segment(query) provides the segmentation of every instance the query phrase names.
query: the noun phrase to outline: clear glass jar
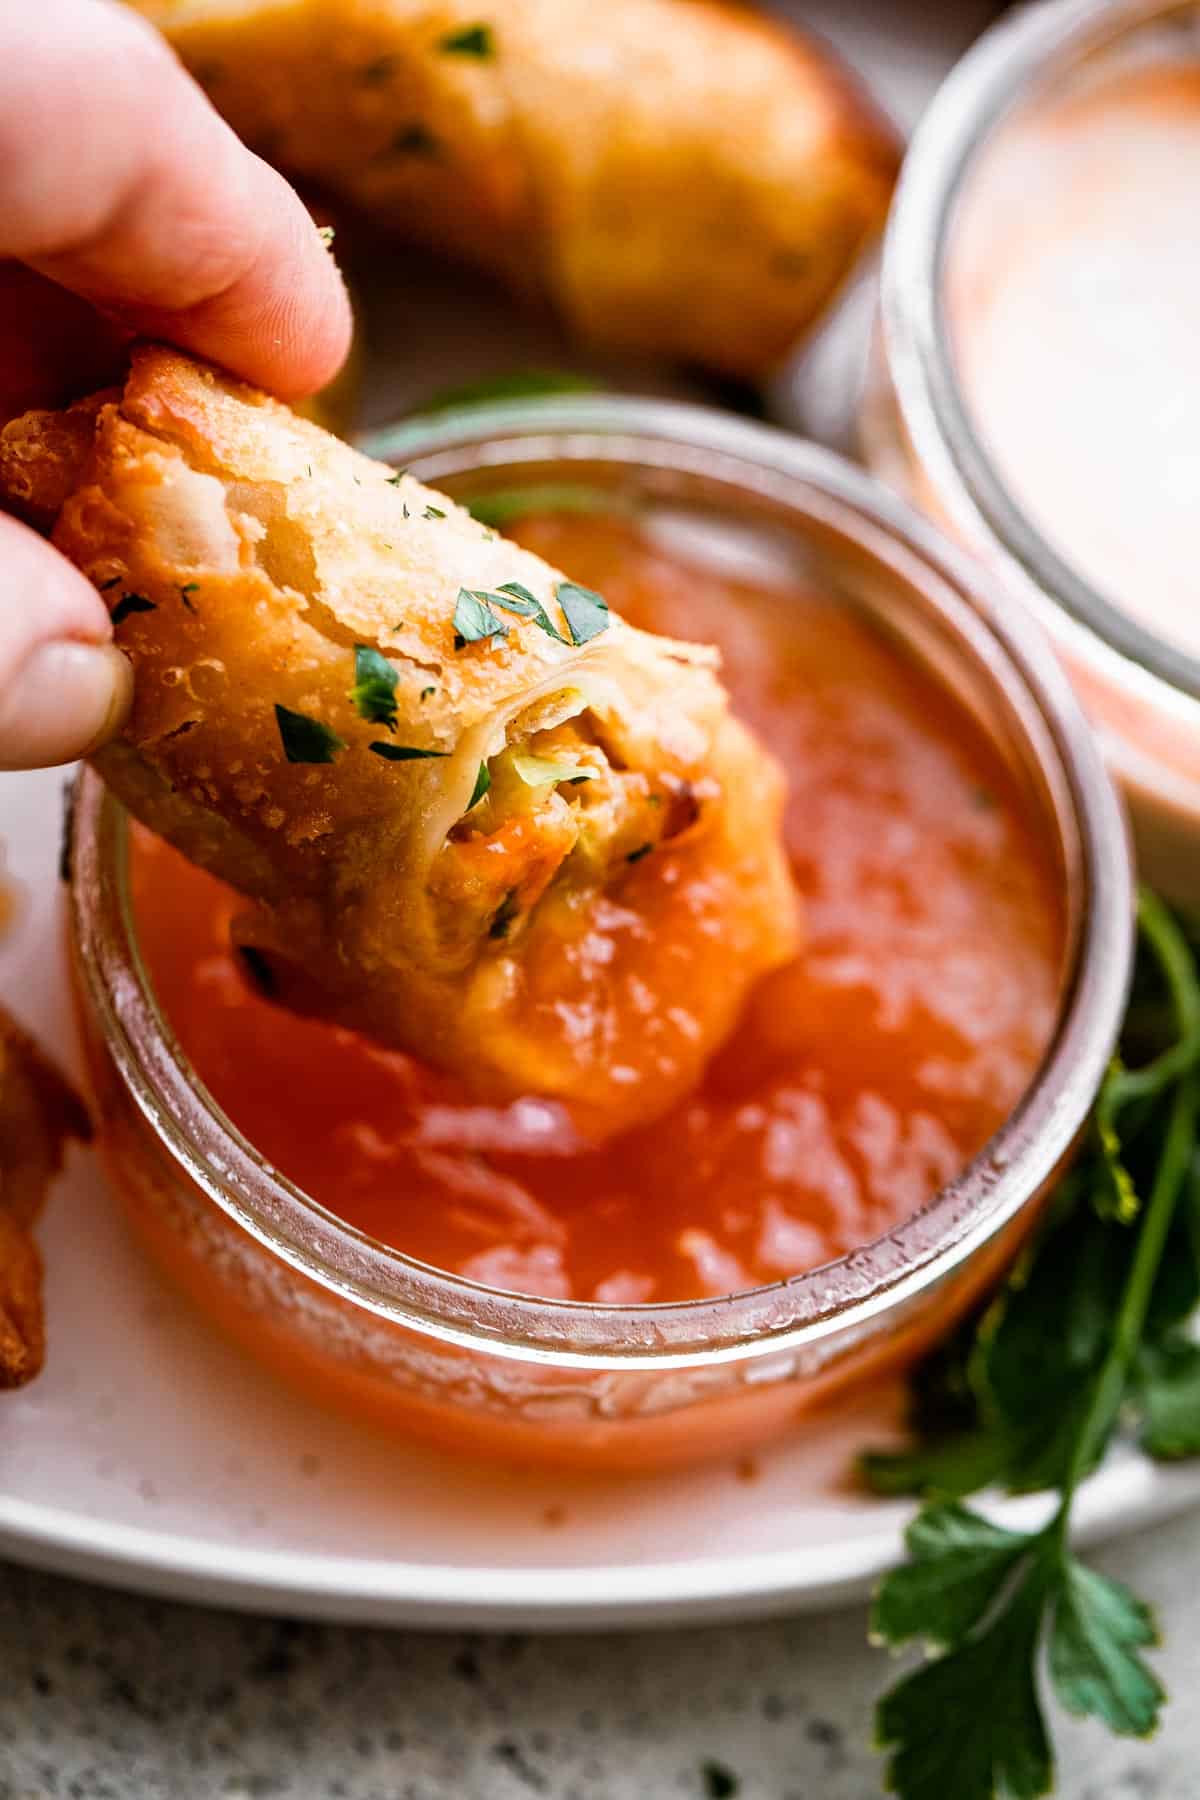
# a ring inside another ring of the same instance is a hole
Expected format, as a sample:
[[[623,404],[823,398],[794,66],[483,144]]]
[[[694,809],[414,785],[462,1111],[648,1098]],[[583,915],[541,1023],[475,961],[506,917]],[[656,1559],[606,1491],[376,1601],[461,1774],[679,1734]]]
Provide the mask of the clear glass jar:
[[[994,1279],[1021,1239],[1082,1126],[1110,1055],[1123,1007],[1131,960],[1131,875],[1120,807],[1069,686],[1035,628],[1011,617],[979,572],[902,504],[841,459],[759,426],[673,403],[582,398],[517,404],[414,422],[369,447],[464,500],[522,491],[538,509],[598,499],[713,534],[740,555],[782,557],[879,625],[899,655],[917,659],[967,707],[1009,759],[1062,885],[1066,925],[1060,1019],[1042,1065],[1017,1111],[979,1157],[917,1216],[842,1260],[778,1284],[716,1300],[624,1307],[535,1299],[490,1289],[422,1265],[350,1228],[270,1167],[217,1108],[175,1045],[141,965],[127,886],[125,815],[90,770],[80,777],[71,841],[71,921],[79,1014],[109,1172],[136,1231],[172,1279],[247,1348],[338,1407],[475,1452],[634,1470],[738,1453],[772,1437],[843,1384],[912,1358]]]
[[[1049,631],[1103,740],[1105,754],[1128,799],[1141,864],[1148,879],[1181,901],[1200,903],[1200,661],[1135,619],[1078,572],[1040,530],[1000,475],[971,404],[955,351],[952,295],[984,233],[998,229],[982,183],[1022,127],[1048,116],[1048,109],[1111,73],[1152,68],[1200,70],[1200,4],[1192,0],[1056,0],[1014,12],[980,39],[940,89],[912,141],[888,229],[883,262],[879,329],[859,435],[867,463],[983,557],[1012,596],[1033,610]],[[1195,232],[1195,212],[1178,220],[1180,233]]]

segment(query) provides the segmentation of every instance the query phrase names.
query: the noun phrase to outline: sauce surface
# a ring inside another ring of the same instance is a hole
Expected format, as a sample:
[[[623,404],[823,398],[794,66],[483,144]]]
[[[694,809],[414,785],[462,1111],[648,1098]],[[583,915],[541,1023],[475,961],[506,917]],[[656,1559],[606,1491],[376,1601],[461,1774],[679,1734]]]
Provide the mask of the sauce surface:
[[[741,582],[665,548],[620,519],[530,519],[513,534],[645,628],[718,644],[735,709],[773,749],[789,777],[786,844],[805,905],[805,944],[795,962],[760,982],[738,1026],[690,1096],[657,1121],[596,1148],[580,1142],[563,1107],[530,1097],[500,1108],[467,1103],[450,1079],[345,1030],[286,1014],[258,994],[229,943],[229,923],[245,902],[157,840],[137,831],[131,871],[142,949],[164,1011],[190,1060],[221,1106],[265,1156],[336,1214],[416,1258],[491,1285],[546,1296],[626,1304],[717,1295],[810,1269],[866,1242],[912,1214],[984,1144],[1020,1097],[1054,1028],[1062,928],[1052,882],[1004,765],[950,700],[849,608],[804,590]]]
[[[966,197],[949,260],[947,305],[963,387],[1003,480],[1045,538],[1105,597],[1170,641],[1200,654],[1200,559],[1195,552],[1200,496],[1200,75],[1200,66],[1131,68],[1103,75],[1079,92],[1011,125],[990,152]]]

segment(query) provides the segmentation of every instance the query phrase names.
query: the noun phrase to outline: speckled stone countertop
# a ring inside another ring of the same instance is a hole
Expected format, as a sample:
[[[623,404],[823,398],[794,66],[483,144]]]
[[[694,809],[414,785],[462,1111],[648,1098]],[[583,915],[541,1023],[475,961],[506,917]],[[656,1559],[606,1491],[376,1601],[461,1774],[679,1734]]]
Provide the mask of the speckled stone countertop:
[[[862,1610],[738,1627],[564,1638],[442,1636],[273,1621],[144,1600],[0,1565],[0,1800],[531,1800],[702,1800],[725,1793],[741,1800],[872,1800],[881,1792],[879,1766],[869,1747],[871,1700],[887,1668],[865,1645]],[[1097,1556],[1098,1565],[1132,1583],[1158,1606],[1168,1641],[1155,1662],[1174,1697],[1158,1740],[1148,1745],[1119,1742],[1092,1728],[1055,1723],[1065,1800],[1197,1800],[1200,1757],[1200,1516],[1194,1514]]]

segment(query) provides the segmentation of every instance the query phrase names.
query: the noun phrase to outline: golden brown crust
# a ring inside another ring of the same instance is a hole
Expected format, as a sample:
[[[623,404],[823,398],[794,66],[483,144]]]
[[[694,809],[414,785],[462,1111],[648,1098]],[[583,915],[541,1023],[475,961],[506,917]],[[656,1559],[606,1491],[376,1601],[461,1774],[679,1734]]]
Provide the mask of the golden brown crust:
[[[140,819],[260,904],[238,927],[241,941],[270,956],[279,997],[359,1026],[464,1074],[482,1091],[582,1095],[599,1121],[661,1111],[727,1032],[748,985],[795,947],[795,903],[778,836],[783,784],[774,762],[731,717],[708,650],[638,632],[615,615],[591,641],[570,642],[560,573],[409,476],[397,477],[278,404],[170,350],[141,347],[120,400],[99,407],[87,463],[69,453],[74,488],[59,511],[52,539],[104,592],[136,674],[133,712],[122,740],[99,753],[96,766]],[[645,1027],[662,1038],[654,1076],[633,1085],[604,1046],[644,975],[595,968],[580,980],[575,1025],[566,1031],[546,968],[562,963],[562,944],[585,941],[597,908],[651,846],[677,842],[692,875],[662,899],[663,933],[688,939],[671,964],[678,988]],[[556,632],[506,611],[505,634],[467,642],[455,630],[461,591],[494,592],[512,582],[534,596]],[[357,644],[384,655],[394,683],[395,728],[363,718],[351,697]],[[48,462],[60,456],[60,432],[34,418],[0,434],[0,498],[16,442],[22,479],[40,430]],[[335,734],[329,761],[287,759],[278,706]],[[719,937],[722,967],[695,1001],[699,965]],[[371,750],[379,743],[424,753],[399,762]],[[566,759],[567,775],[537,777],[546,757]],[[483,763],[493,783],[482,801],[472,797]]]
[[[90,1136],[87,1114],[73,1089],[10,1015],[0,1008],[0,1389],[16,1388],[37,1375],[44,1359],[45,1337],[41,1297],[41,1262],[31,1231],[49,1185],[60,1168],[67,1139]]]
[[[63,412],[44,410],[25,414],[12,421],[5,429],[5,501],[9,509],[41,529],[49,530],[78,481],[94,442],[96,414],[104,396],[94,396]]]
[[[716,0],[496,0],[485,10],[496,53],[488,59],[448,54],[439,46],[481,18],[478,9],[459,0],[139,0],[241,135],[284,170],[320,185],[392,230],[460,256],[555,310],[578,337],[598,345],[695,361],[750,379],[767,373],[827,305],[863,247],[882,226],[900,155],[895,135],[832,55],[791,29]]]

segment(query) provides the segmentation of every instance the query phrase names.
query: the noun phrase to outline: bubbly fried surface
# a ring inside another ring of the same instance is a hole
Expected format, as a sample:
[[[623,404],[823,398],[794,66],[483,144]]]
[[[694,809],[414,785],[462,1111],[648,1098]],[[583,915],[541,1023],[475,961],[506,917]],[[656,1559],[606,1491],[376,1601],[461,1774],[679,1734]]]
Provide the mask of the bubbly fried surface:
[[[543,1092],[579,1102],[602,1130],[661,1110],[692,1079],[732,1024],[750,982],[794,950],[797,908],[778,836],[783,784],[771,758],[729,714],[710,650],[637,632],[613,614],[592,639],[571,642],[559,573],[406,474],[400,478],[273,402],[170,350],[139,349],[122,397],[82,409],[93,435],[85,462],[61,415],[28,415],[0,434],[0,491],[70,492],[53,523],[53,539],[105,593],[136,675],[134,710],[123,738],[95,761],[142,821],[258,903],[238,930],[278,998],[358,1026],[458,1072],[484,1092]],[[362,716],[356,645],[385,656],[387,718]],[[466,640],[458,629],[462,594],[492,593],[496,631]],[[315,738],[293,761],[278,708]],[[509,583],[542,608],[543,619],[503,609]],[[632,1072],[617,1046],[634,1020],[642,1057]]]
[[[235,129],[268,160],[350,203],[388,228],[466,259],[526,297],[548,304],[579,339],[596,345],[693,361],[751,379],[767,373],[822,311],[865,244],[881,229],[899,160],[898,140],[828,52],[786,27],[719,0],[540,0],[346,0],[137,0],[139,9],[162,29]]]
[[[41,1295],[41,1260],[31,1230],[50,1182],[61,1167],[66,1141],[71,1137],[85,1139],[91,1134],[86,1114],[76,1094],[12,1017],[0,1008],[0,1390],[21,1386],[38,1374],[44,1359],[45,1335]]]

